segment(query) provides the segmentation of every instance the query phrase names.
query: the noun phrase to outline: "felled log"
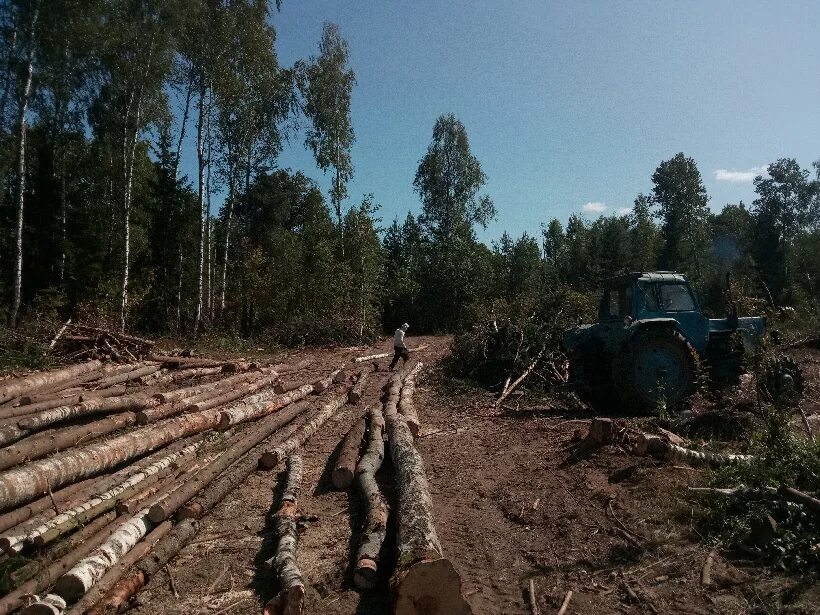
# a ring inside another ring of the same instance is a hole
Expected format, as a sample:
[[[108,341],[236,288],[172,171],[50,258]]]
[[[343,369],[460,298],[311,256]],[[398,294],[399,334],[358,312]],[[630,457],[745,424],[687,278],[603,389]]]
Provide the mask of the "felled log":
[[[70,317],[58,331],[57,333],[51,341],[48,347],[49,350],[52,350],[59,340],[63,335],[71,323],[72,319]]]
[[[373,371],[373,366],[369,365],[360,370],[357,380],[353,387],[351,389],[348,396],[348,401],[352,404],[357,404],[361,399],[365,387],[370,375]]]
[[[126,342],[138,346],[152,347],[156,343],[152,340],[120,332],[113,334],[107,330],[91,326],[78,324],[72,326],[79,330],[90,331],[99,334],[108,336],[122,342]]]
[[[392,351],[386,352],[368,355],[354,358],[354,362],[358,363],[386,358],[393,355]],[[422,351],[428,348],[429,344],[423,344],[419,346],[414,348],[407,348],[408,352],[417,352]]]
[[[51,585],[66,571],[105,541],[121,525],[121,520],[115,518],[101,529],[78,544],[76,548],[54,562],[34,577],[0,599],[0,615],[5,615],[23,606],[24,599],[28,596],[42,591]]]
[[[263,611],[265,615],[298,615],[302,613],[305,593],[304,582],[296,560],[296,554],[298,542],[297,519],[297,501],[302,479],[302,461],[299,455],[290,455],[287,460],[287,474],[279,509],[272,519],[278,541],[275,555],[270,561],[278,578],[280,589],[277,595],[266,604]]]
[[[215,428],[219,417],[218,411],[212,410],[181,416],[134,430],[128,433],[80,448],[73,449],[47,459],[35,461],[4,472],[0,474],[0,509],[7,509],[25,503],[48,491],[96,474],[185,437]]]
[[[336,377],[341,370],[337,369],[331,373],[328,377],[324,378],[312,383],[313,393],[318,394],[322,393],[334,383]]]
[[[161,569],[185,546],[189,543],[198,531],[199,525],[197,521],[192,519],[187,519],[173,526],[170,532],[159,541],[152,551],[140,560],[136,565],[136,571],[113,586],[104,597],[87,615],[99,615],[122,612],[130,599],[138,593],[150,580]]]
[[[158,405],[158,401],[141,393],[116,397],[91,399],[72,406],[62,406],[20,418],[17,422],[18,426],[27,433],[41,429],[49,425],[101,413],[123,411],[136,411]]]
[[[0,426],[0,447],[2,447],[19,440],[23,438],[30,433],[29,430],[23,429],[15,422],[8,422]]]
[[[173,366],[196,367],[221,367],[228,362],[214,359],[197,358],[151,354],[147,358],[149,361],[162,363]]]
[[[418,613],[417,604],[436,604],[439,612],[457,614],[472,612],[461,592],[461,579],[450,562],[444,558],[433,521],[432,504],[423,461],[414,444],[412,433],[401,416],[395,412],[385,417],[391,456],[396,472],[396,482],[398,494],[398,554],[396,570],[392,582],[395,612],[399,615]]]
[[[148,364],[126,372],[115,375],[99,380],[94,384],[99,388],[104,388],[118,384],[135,380],[154,373],[161,369],[163,365],[157,364]]]
[[[319,407],[318,411],[295,435],[271,450],[266,452],[260,457],[259,464],[263,469],[271,469],[276,467],[284,458],[293,453],[301,446],[346,402],[346,387],[340,385],[342,391],[333,395],[329,401]]]
[[[53,452],[70,448],[84,442],[90,441],[136,423],[136,414],[132,412],[124,412],[101,420],[48,432],[36,433],[0,450],[0,470],[4,470],[29,460],[39,459]]]
[[[282,394],[293,390],[303,385],[303,383],[298,381],[287,382],[277,381],[274,386],[274,392],[277,394]]]
[[[313,391],[313,385],[307,384],[270,400],[259,398],[255,401],[250,399],[234,407],[221,411],[219,420],[218,429],[225,430],[236,424],[258,419],[274,412],[290,404],[303,399]]]
[[[778,490],[778,494],[785,499],[792,502],[801,504],[817,513],[820,513],[820,500],[791,487],[781,486]]]
[[[342,445],[332,473],[332,482],[334,487],[340,490],[345,490],[352,484],[362,442],[366,427],[366,420],[364,416],[360,419],[355,421],[343,439]]]
[[[368,416],[368,432],[366,450],[356,467],[355,482],[366,512],[366,519],[357,553],[354,575],[354,584],[361,590],[369,590],[375,587],[377,579],[378,557],[385,538],[389,509],[374,476],[381,466],[384,458],[384,420],[379,408],[370,408]]]
[[[34,595],[31,602],[24,608],[20,611],[20,615],[63,615],[67,605],[64,599],[59,596],[52,594],[47,594],[41,597]]]
[[[35,390],[42,387],[49,386],[72,380],[78,375],[98,369],[103,364],[98,360],[92,360],[87,362],[77,364],[61,369],[42,372],[0,383],[0,398],[13,398]]]
[[[412,398],[415,390],[415,375],[422,365],[419,361],[412,371],[408,374],[403,383],[398,404],[398,412],[406,422],[414,438],[418,436],[420,425],[417,412]]]
[[[193,411],[199,411],[224,405],[247,396],[272,385],[277,376],[266,376],[258,378],[247,384],[239,386],[232,390],[228,390],[217,396],[204,400],[199,400],[189,405],[189,409]]]
[[[84,594],[113,566],[153,529],[154,525],[148,518],[145,508],[120,525],[111,536],[85,557],[79,561],[56,582],[54,589],[55,593],[70,601],[76,600]]]
[[[163,385],[184,380],[205,377],[222,373],[222,367],[214,367],[198,368],[190,368],[165,372],[152,381],[154,385]]]
[[[697,451],[673,444],[660,437],[647,434],[641,434],[633,450],[634,454],[642,456],[650,455],[662,460],[687,463],[691,465],[705,465],[718,466],[730,463],[742,463],[750,461],[753,457],[749,455],[715,453],[702,451]]]
[[[62,406],[71,406],[91,399],[100,398],[106,398],[124,395],[126,391],[125,385],[121,385],[95,391],[84,391],[62,397],[57,397],[29,404],[6,408],[0,414],[0,419],[19,417],[34,414],[38,412],[55,408]]]
[[[25,506],[16,509],[7,513],[0,515],[0,532],[6,532],[7,530],[27,521],[39,513],[46,510],[53,509],[54,503],[61,505],[76,493],[89,486],[94,485],[97,479],[86,479],[86,480],[69,486],[52,494],[43,496],[43,497]]]
[[[269,437],[275,430],[279,428],[288,420],[304,410],[304,408],[290,408],[291,412],[274,415],[254,426],[250,433],[244,433],[232,440],[228,448],[221,457],[198,471],[192,476],[177,490],[161,502],[157,503],[150,508],[149,517],[155,524],[167,519],[186,503],[207,486],[233,463],[258,444]]]
[[[59,514],[45,523],[23,534],[15,536],[5,536],[0,539],[0,548],[7,552],[19,551],[18,544],[21,548],[23,543],[33,541],[36,546],[41,547],[86,522],[104,513],[114,509],[119,498],[129,497],[142,489],[149,480],[156,481],[179,459],[194,454],[202,442],[196,442],[180,451],[169,454],[136,473],[121,483]]]
[[[142,558],[165,536],[172,530],[172,522],[167,521],[160,524],[150,531],[147,536],[126,554],[122,558],[119,563],[108,570],[65,615],[82,615],[102,599],[105,594],[122,578],[123,574]]]
[[[181,507],[176,516],[180,519],[198,519],[224,499],[231,492],[244,482],[250,474],[257,470],[259,458],[269,445],[267,441],[262,441],[252,449],[241,459],[199,493],[196,497]],[[284,441],[291,437],[303,424],[305,411],[311,406],[306,402],[300,402],[290,406],[268,419],[274,421],[279,425],[276,432],[273,436],[277,441]]]

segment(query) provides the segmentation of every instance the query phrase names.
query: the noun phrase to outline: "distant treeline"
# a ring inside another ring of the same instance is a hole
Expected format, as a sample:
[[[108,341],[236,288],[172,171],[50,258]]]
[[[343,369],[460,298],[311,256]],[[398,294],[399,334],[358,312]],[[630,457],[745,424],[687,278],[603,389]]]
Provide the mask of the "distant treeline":
[[[421,213],[383,228],[373,197],[352,200],[346,191],[353,172],[350,103],[355,82],[347,44],[335,24],[325,24],[317,55],[284,68],[277,60],[271,12],[279,8],[263,1],[11,0],[0,4],[0,295],[10,324],[44,317],[90,319],[155,334],[187,335],[209,331],[292,344],[368,338],[407,320],[415,331],[453,331],[516,307],[522,313],[559,288],[589,298],[602,277],[624,270],[669,268],[691,274],[713,309],[720,309],[724,273],[732,268],[742,296],[771,305],[800,305],[817,312],[820,293],[820,164],[809,172],[790,159],[776,160],[755,183],[758,197],[749,206],[732,203],[713,215],[696,163],[681,153],[661,163],[652,175],[652,193],[638,196],[630,214],[587,220],[573,214],[565,227],[556,219],[515,240],[506,234],[490,248],[476,239],[475,229],[496,216],[492,200],[481,192],[487,178],[470,150],[467,132],[457,118],[448,114],[435,121],[431,143],[418,164],[414,184],[422,205]],[[310,177],[278,168],[282,141],[299,137],[313,154],[318,168],[332,177],[330,193],[324,196]],[[225,199],[218,215],[209,213],[217,194]],[[189,178],[180,167],[196,170]]]

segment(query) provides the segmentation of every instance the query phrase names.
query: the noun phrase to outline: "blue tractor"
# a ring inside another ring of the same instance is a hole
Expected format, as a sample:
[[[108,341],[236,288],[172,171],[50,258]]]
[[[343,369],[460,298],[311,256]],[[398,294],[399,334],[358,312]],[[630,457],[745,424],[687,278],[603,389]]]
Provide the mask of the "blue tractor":
[[[598,322],[565,332],[563,343],[569,359],[570,382],[581,399],[597,410],[603,411],[619,409],[639,413],[655,413],[661,408],[671,410],[679,406],[694,392],[701,366],[705,365],[710,376],[717,379],[740,374],[743,346],[755,345],[764,333],[766,317],[738,317],[735,308],[727,318],[713,319],[704,314],[699,297],[685,275],[672,272],[639,272],[612,277],[603,283]]]

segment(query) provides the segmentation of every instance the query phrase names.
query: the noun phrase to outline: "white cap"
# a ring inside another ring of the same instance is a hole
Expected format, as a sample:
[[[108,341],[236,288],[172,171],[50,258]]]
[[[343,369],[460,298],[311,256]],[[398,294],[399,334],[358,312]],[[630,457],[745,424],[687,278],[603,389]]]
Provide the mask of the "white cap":
[[[401,327],[402,329],[407,330],[409,328],[409,324],[408,323],[404,323]]]

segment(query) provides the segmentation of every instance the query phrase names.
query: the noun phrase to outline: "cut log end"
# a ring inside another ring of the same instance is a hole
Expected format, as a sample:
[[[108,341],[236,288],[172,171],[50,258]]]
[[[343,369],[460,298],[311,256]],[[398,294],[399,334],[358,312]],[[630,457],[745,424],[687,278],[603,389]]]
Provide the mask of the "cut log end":
[[[66,574],[59,579],[56,584],[54,589],[55,593],[71,602],[75,601],[84,595],[88,589],[85,582],[78,577],[72,574]]]
[[[360,392],[354,389],[351,389],[348,396],[348,400],[350,404],[357,404],[361,400],[362,396]]]
[[[361,590],[370,590],[374,589],[377,583],[377,565],[375,561],[371,559],[360,559],[357,563],[356,569],[354,573],[354,582],[357,588]]]
[[[421,613],[428,615],[472,615],[472,610],[462,593],[460,576],[448,559],[441,558],[433,560],[423,560],[414,564],[394,581],[394,614],[399,615],[417,615]]]
[[[275,451],[269,451],[262,454],[259,460],[259,467],[266,470],[270,470],[276,467],[279,463],[280,459],[280,455]]]
[[[178,520],[191,519],[198,519],[205,513],[203,506],[198,502],[190,502],[179,510],[176,516]]]
[[[160,503],[161,504],[154,504],[149,510],[148,516],[150,520],[154,523],[160,523],[166,520],[170,516],[164,505]]]
[[[301,615],[303,611],[305,591],[303,586],[297,585],[281,592],[266,604],[263,613],[265,615]]]

